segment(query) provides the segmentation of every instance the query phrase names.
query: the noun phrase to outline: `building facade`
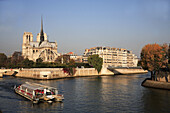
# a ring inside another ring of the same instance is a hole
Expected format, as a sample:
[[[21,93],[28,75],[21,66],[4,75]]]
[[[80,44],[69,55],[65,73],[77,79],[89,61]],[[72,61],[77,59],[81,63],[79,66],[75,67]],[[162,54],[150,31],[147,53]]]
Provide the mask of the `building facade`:
[[[132,53],[133,52],[126,49],[119,48],[103,47],[93,47],[95,48],[85,49],[85,50],[83,58],[83,62],[86,63],[88,62],[88,56],[96,54],[100,55],[98,56],[102,58],[103,58],[103,64],[107,66],[120,67],[137,67],[138,60],[136,55]]]
[[[57,51],[57,42],[49,42],[47,38],[47,34],[43,32],[43,22],[41,17],[41,29],[40,33],[37,34],[37,40],[35,41],[33,41],[33,34],[30,32],[24,32],[23,37],[22,52],[22,56],[25,58],[29,58],[27,59],[35,61],[39,58],[40,58],[44,61],[42,62],[54,62],[55,60],[59,55]]]
[[[73,52],[70,52],[66,54],[70,56],[70,59],[72,59],[76,62],[81,63],[82,61],[82,56],[79,56]]]

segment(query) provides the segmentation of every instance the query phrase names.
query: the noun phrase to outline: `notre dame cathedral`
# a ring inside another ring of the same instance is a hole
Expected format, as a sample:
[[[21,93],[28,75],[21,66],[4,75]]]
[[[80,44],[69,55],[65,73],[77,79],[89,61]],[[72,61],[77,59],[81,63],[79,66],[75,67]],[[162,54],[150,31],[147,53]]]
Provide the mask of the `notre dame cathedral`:
[[[42,62],[54,62],[55,60],[59,55],[59,53],[57,51],[57,43],[55,42],[49,42],[47,38],[47,34],[43,32],[43,22],[41,17],[41,29],[40,33],[37,34],[37,41],[33,41],[33,34],[30,32],[24,32],[23,37],[22,52],[22,56],[25,58],[29,58],[27,59],[35,61],[39,58],[40,58],[44,61]]]

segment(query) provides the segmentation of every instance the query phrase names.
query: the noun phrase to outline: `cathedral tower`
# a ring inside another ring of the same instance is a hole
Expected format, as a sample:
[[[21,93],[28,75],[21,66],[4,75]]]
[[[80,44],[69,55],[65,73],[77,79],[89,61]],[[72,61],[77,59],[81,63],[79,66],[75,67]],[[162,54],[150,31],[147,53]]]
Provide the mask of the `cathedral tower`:
[[[57,51],[57,43],[55,42],[49,42],[47,39],[47,35],[48,34],[44,33],[43,28],[43,20],[41,16],[41,28],[40,33],[38,33],[37,37],[37,41],[33,41],[33,36],[31,32],[24,32],[23,38],[22,51],[22,55],[24,58],[28,58],[29,60],[33,60],[35,63],[37,59],[40,58],[44,61],[42,62],[54,62],[59,55]]]
[[[27,42],[27,44],[32,41],[33,41],[33,34],[30,32],[24,32],[23,37],[23,44],[26,44]]]

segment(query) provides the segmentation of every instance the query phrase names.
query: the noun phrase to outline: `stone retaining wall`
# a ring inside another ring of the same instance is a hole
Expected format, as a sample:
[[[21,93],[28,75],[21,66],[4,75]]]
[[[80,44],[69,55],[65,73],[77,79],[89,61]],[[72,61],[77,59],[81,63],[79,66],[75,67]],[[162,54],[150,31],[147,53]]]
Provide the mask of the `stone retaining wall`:
[[[17,74],[14,76],[19,77],[29,78],[38,79],[53,79],[69,77],[86,76],[107,75],[114,75],[114,72],[111,71],[104,67],[103,67],[100,73],[98,74],[97,70],[94,69],[96,68],[76,68],[76,73],[72,76],[68,75],[68,73],[64,73],[63,68],[32,68],[28,69],[24,68],[25,69],[19,69]],[[123,74],[127,74],[140,73],[148,72],[141,69],[116,69],[119,71]]]
[[[145,79],[142,83],[141,85],[147,87],[156,88],[163,89],[170,90],[170,83],[168,82],[152,81],[154,80]]]
[[[99,75],[97,71],[93,68],[76,68],[76,72],[73,76],[69,75],[67,74],[69,73],[64,73],[63,68],[31,68],[29,69],[21,69],[17,75],[16,73],[16,77],[32,78],[35,79],[53,79],[62,78],[69,77],[84,76],[88,76]]]
[[[145,73],[149,72],[147,70],[139,69],[130,69],[126,68],[128,69],[115,69],[113,70],[114,74],[134,74]]]
[[[63,68],[32,68],[30,69],[21,69],[18,74],[15,75],[18,77],[30,78],[37,79],[54,79],[66,77],[69,75],[65,73],[64,74]]]
[[[76,74],[75,72],[74,76],[86,76],[99,75],[96,69],[95,71],[95,68],[76,68]]]

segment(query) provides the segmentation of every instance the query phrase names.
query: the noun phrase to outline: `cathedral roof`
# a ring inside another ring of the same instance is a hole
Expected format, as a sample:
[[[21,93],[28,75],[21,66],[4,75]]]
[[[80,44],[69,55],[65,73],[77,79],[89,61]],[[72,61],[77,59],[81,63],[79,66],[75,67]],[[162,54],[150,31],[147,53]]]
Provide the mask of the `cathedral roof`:
[[[56,43],[52,42],[44,41],[40,44],[40,47],[50,47],[55,48],[56,47]]]
[[[39,47],[39,42],[30,42],[30,45],[33,47]]]

